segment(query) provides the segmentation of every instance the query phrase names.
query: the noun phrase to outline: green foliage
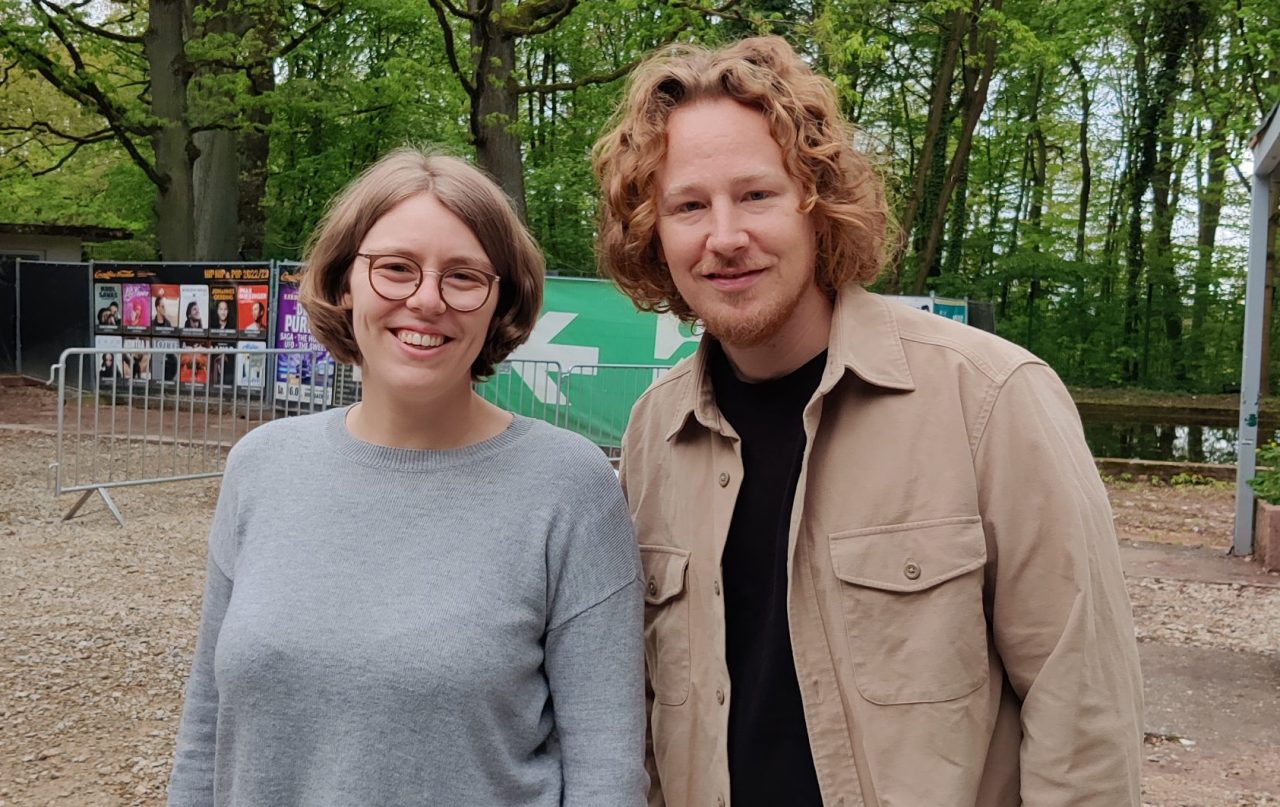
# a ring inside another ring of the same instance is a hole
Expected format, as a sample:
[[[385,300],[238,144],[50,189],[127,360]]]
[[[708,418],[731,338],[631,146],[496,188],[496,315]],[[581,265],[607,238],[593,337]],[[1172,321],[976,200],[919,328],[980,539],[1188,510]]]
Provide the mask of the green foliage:
[[[1215,479],[1198,474],[1184,472],[1173,475],[1169,480],[1170,485],[1174,486],[1224,488],[1230,487],[1232,483],[1222,480]]]
[[[1249,480],[1250,486],[1258,497],[1273,505],[1280,505],[1280,444],[1275,441],[1271,441],[1259,447],[1256,457],[1258,468],[1253,479]]]
[[[1219,392],[1239,382],[1247,192],[1238,161],[1247,135],[1280,95],[1280,35],[1276,5],[1266,0],[1201,5],[1198,33],[1178,52],[1180,67],[1161,87],[1156,176],[1135,212],[1129,190],[1142,129],[1136,116],[1153,89],[1136,56],[1159,53],[1152,4],[1059,0],[1051,12],[1034,0],[1006,0],[1000,8],[954,0],[889,3],[884,0],[744,0],[720,16],[700,12],[698,1],[627,0],[580,4],[545,30],[517,37],[513,83],[520,88],[514,129],[520,140],[527,218],[555,273],[593,275],[597,194],[589,163],[590,149],[618,100],[626,67],[672,38],[716,44],[749,33],[781,33],[836,83],[842,105],[880,157],[898,215],[919,201],[917,219],[880,288],[904,287],[915,275],[930,220],[942,222],[942,239],[926,287],[941,295],[993,301],[999,333],[1044,357],[1069,384]],[[446,58],[446,37],[430,1],[382,0],[288,4],[273,0],[200,1],[185,54],[191,74],[186,125],[235,133],[241,144],[266,136],[260,205],[263,257],[296,258],[332,196],[368,163],[398,144],[420,142],[473,158],[472,99]],[[124,40],[105,38],[42,12],[31,0],[0,0],[0,56],[10,68],[0,78],[0,175],[8,220],[126,227],[134,240],[91,247],[97,257],[153,257],[155,179],[144,170],[152,155],[148,66],[138,37],[148,29],[147,1],[65,7]],[[989,35],[996,43],[994,71],[967,159],[955,160],[965,109],[983,65],[981,42]],[[71,88],[93,84],[113,104],[137,154],[129,154],[94,101],[55,86],[44,70]],[[471,32],[466,21],[450,17],[457,57],[467,63]],[[963,25],[956,64],[946,73],[943,58],[952,24]],[[929,103],[938,88],[946,90],[943,119],[930,130]],[[1136,221],[1143,255],[1129,254],[1127,229]],[[504,0],[494,13],[515,20],[523,5]],[[78,64],[51,27],[51,18],[77,50]],[[1270,353],[1280,378],[1280,326]],[[955,183],[945,208],[938,203],[948,177]],[[1221,199],[1216,227],[1202,218]],[[911,200],[918,175],[925,192]]]

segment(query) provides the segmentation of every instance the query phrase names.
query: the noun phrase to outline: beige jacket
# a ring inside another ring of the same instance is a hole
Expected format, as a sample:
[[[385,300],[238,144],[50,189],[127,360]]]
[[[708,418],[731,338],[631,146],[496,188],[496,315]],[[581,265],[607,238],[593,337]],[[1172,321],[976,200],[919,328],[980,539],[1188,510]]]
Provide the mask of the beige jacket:
[[[837,299],[826,368],[803,417],[807,444],[791,517],[788,606],[794,657],[823,804],[882,807],[1139,805],[1142,688],[1133,623],[1107,497],[1085,443],[1074,404],[1054,372],[1029,352],[988,334],[850,287]],[[718,414],[701,350],[654,384],[636,404],[624,441],[622,479],[640,541],[646,588],[646,662],[650,691],[650,804],[677,807],[724,807],[729,801],[726,733],[732,694],[726,663],[720,560],[742,476],[738,436]]]

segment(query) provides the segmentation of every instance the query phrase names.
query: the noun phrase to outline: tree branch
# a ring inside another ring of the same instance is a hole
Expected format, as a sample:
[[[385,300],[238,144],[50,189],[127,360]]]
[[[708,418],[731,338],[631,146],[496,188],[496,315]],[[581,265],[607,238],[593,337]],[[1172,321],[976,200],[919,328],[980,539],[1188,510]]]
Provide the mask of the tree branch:
[[[1266,108],[1263,94],[1258,83],[1258,75],[1260,71],[1256,67],[1248,46],[1241,49],[1243,59],[1248,67],[1244,72],[1249,78],[1250,89],[1257,107],[1261,114],[1265,114]],[[1242,0],[1236,0],[1236,19],[1238,33],[1242,42],[1249,42],[1245,26]]]
[[[461,67],[457,55],[453,31],[444,10],[449,7],[448,0],[428,0],[438,19],[443,35],[447,59],[452,70],[462,85],[465,92],[474,101],[478,93],[477,86]]]
[[[54,135],[64,140],[83,144],[99,142],[111,138],[111,131],[109,127],[85,134],[79,135],[63,131],[46,121],[34,121],[28,125],[20,126],[11,124],[5,125],[0,125],[0,132],[43,132]]]
[[[505,31],[520,36],[532,36],[547,32],[555,28],[578,4],[579,0],[534,0],[520,5],[516,17],[502,26]]]
[[[47,0],[33,0],[34,4],[43,8],[50,8],[57,14],[70,22],[76,27],[93,35],[123,44],[140,45],[144,43],[144,37],[140,35],[126,35],[93,26],[78,17],[65,8]],[[75,7],[79,8],[86,3],[78,3]]]
[[[40,0],[36,0],[35,7],[39,10],[45,21],[47,27],[61,43],[71,59],[77,74],[81,74],[85,69],[85,65],[78,51],[62,29],[55,21],[52,15],[41,5]]]
[[[318,20],[289,42],[279,49],[274,58],[284,58],[303,43],[321,27],[344,8],[344,3],[340,0],[332,6],[320,11],[321,16]]]
[[[112,135],[109,134],[97,140],[84,142],[76,142],[69,151],[65,154],[52,166],[46,169],[31,172],[31,177],[40,177],[55,172],[68,162],[80,149],[91,142],[100,142],[112,139]]]
[[[438,0],[439,4],[450,13],[456,16],[467,20],[471,22],[481,22],[485,12],[475,13],[464,10],[456,6],[448,0]],[[437,0],[429,0],[433,6],[437,4]]]
[[[520,86],[515,89],[518,94],[527,94],[536,93],[545,95],[551,93],[572,91],[586,86],[611,83],[628,74],[640,63],[641,59],[636,59],[607,73],[590,75],[571,81]]]
[[[123,110],[92,82],[80,75],[68,76],[45,54],[35,51],[7,36],[6,41],[34,64],[35,71],[45,78],[54,88],[79,104],[92,109],[104,118],[113,135],[129,155],[132,161],[158,186],[162,186],[165,181],[134,143],[131,135],[150,135],[150,129],[126,123],[126,116]]]
[[[740,0],[726,0],[721,6],[710,8],[681,0],[669,0],[669,5],[674,8],[681,8],[699,13],[704,15],[715,16],[727,15],[733,8],[739,4]]]

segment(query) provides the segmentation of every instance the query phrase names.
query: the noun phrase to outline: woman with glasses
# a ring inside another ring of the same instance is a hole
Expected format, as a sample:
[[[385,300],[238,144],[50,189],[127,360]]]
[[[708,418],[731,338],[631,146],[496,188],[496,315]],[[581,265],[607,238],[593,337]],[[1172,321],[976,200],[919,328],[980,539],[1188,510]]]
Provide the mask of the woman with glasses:
[[[371,166],[338,197],[310,241],[300,294],[315,336],[337,359],[361,367],[364,399],[351,407],[269,423],[246,435],[230,454],[210,537],[208,582],[168,799],[171,805],[639,805],[645,803],[642,605],[636,544],[617,481],[601,451],[580,437],[505,411],[477,396],[472,387],[530,335],[541,303],[543,260],[503,194],[487,176],[460,160],[403,149]]]

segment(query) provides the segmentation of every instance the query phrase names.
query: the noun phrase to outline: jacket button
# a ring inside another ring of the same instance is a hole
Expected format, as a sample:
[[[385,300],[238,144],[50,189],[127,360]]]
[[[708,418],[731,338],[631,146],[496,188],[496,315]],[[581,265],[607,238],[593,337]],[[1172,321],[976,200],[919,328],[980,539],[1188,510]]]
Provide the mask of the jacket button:
[[[725,807],[725,801],[723,795],[717,797],[717,807]]]
[[[921,567],[915,561],[910,561],[904,567],[904,575],[911,580],[917,580],[921,575]]]
[[[721,592],[720,582],[717,580],[713,582],[713,587],[715,595],[719,596]]]
[[[722,689],[716,689],[716,699],[718,704],[723,705],[725,700],[725,696]]]
[[[648,592],[650,596],[656,596],[657,592],[656,579],[651,577],[648,581],[647,588]]]
[[[721,487],[727,486],[730,480],[730,475],[726,472],[721,472],[718,477],[718,481]]]

